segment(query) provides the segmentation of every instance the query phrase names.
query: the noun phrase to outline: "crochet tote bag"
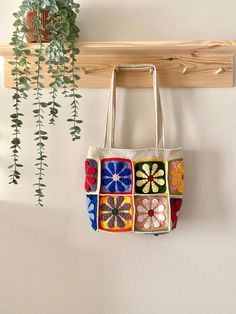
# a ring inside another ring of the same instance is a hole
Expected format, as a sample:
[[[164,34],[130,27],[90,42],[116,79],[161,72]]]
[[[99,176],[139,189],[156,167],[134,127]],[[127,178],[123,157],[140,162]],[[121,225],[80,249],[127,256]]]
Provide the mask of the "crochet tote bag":
[[[182,201],[184,168],[182,148],[167,149],[164,145],[164,132],[163,117],[158,84],[157,70],[154,65],[144,64],[146,65],[121,65],[114,68],[112,73],[111,88],[111,94],[108,107],[105,140],[104,147],[100,148],[90,147],[85,165],[86,178],[85,179],[85,185],[87,201],[87,208],[92,228],[96,230],[108,232],[127,232],[160,234],[169,232],[176,227],[178,215]],[[136,149],[121,149],[115,148],[114,142],[116,109],[116,78],[118,70],[138,71],[151,70],[153,75],[153,82],[156,128],[156,144],[154,148]]]

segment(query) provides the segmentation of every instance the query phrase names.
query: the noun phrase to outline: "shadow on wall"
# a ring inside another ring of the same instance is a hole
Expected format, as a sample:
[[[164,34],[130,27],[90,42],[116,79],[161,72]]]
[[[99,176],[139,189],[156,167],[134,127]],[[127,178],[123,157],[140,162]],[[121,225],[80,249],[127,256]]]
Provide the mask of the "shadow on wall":
[[[183,207],[181,215],[181,219],[192,226],[201,229],[198,227],[212,229],[224,232],[227,231],[232,221],[229,211],[227,212],[226,200],[227,198],[227,191],[224,192],[225,197],[222,197],[222,193],[226,188],[225,181],[220,179],[225,177],[224,168],[219,166],[223,164],[224,157],[223,154],[218,151],[185,151],[184,157],[185,159],[185,186]]]
[[[199,129],[198,123],[195,117],[197,106],[190,106],[186,105],[186,95],[175,93],[170,96],[176,98],[170,102],[172,119],[171,128],[167,128],[171,133],[169,142],[174,143],[181,143],[189,136],[193,136],[193,140],[196,145],[196,149],[192,150],[188,150],[184,149],[185,169],[185,185],[184,200],[180,217],[180,221],[182,221],[192,228],[201,229],[206,231],[211,230],[215,233],[217,231],[226,232],[229,228],[231,221],[231,216],[225,205],[226,200],[222,196],[221,191],[225,191],[224,196],[228,193],[226,189],[224,180],[219,178],[224,178],[224,168],[219,166],[223,164],[225,157],[223,153],[219,150],[206,149],[207,145],[207,139],[204,130]],[[122,108],[116,117],[122,122],[117,125],[118,143],[118,147],[124,148],[137,147],[153,147],[155,134],[154,131],[154,117],[151,112],[152,108],[152,93],[140,92],[136,90],[134,94],[130,91],[126,92],[122,103],[118,104],[118,112],[120,105]],[[135,101],[134,95],[142,98],[146,102],[140,104],[140,98],[137,105]],[[187,98],[193,100],[195,93],[190,91]],[[185,133],[188,125],[191,125],[191,132]],[[189,117],[186,126],[184,122],[185,117]],[[146,109],[147,103],[150,108]],[[204,140],[204,145],[201,144]],[[227,198],[230,199],[230,194]]]

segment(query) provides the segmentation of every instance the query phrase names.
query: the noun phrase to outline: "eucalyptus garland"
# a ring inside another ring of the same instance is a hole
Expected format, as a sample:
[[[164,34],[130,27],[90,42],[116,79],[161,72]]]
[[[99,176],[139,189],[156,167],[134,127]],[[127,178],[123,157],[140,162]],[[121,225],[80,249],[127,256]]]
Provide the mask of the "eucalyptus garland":
[[[14,111],[11,115],[11,119],[13,132],[13,137],[11,142],[12,158],[12,163],[9,167],[11,171],[9,183],[17,184],[21,176],[20,168],[24,166],[19,162],[19,152],[21,148],[20,130],[23,124],[21,108],[21,103],[29,96],[28,91],[33,87],[34,92],[33,113],[35,120],[35,128],[34,139],[36,143],[37,151],[36,162],[35,166],[37,170],[36,175],[35,191],[38,205],[43,206],[44,190],[46,186],[44,182],[45,170],[47,166],[46,142],[49,137],[45,128],[45,117],[48,116],[48,122],[54,125],[58,116],[59,110],[61,106],[57,100],[58,94],[61,92],[69,101],[71,108],[71,116],[66,120],[71,124],[70,131],[73,141],[80,139],[80,125],[82,122],[79,118],[79,104],[78,81],[80,78],[78,74],[77,58],[79,53],[77,46],[77,42],[79,29],[76,25],[76,18],[79,11],[79,4],[74,2],[74,0],[24,0],[19,8],[18,12],[14,13],[15,21],[11,44],[13,47],[13,52],[14,60],[9,63],[13,65],[12,72],[14,79],[14,84],[13,105]],[[37,38],[38,46],[34,51],[30,50],[25,42],[25,36],[28,30],[25,24],[25,15],[27,11],[34,11],[34,34]],[[51,91],[50,90],[51,100],[45,101],[43,96],[44,80],[43,66],[45,63],[51,79],[50,85]],[[49,43],[45,45],[45,39],[43,35],[44,26],[50,32]],[[48,11],[48,18],[46,26],[42,24],[42,10]],[[31,69],[31,65],[28,58],[33,53],[35,57],[35,68],[33,72]]]

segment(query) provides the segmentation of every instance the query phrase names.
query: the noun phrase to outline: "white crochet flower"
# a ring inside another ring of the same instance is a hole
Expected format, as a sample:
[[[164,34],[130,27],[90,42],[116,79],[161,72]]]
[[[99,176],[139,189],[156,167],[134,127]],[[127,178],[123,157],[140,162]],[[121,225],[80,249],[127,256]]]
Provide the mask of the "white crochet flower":
[[[146,199],[146,198],[142,201],[142,205],[137,206],[138,215],[137,220],[139,223],[143,223],[143,227],[148,230],[149,229],[155,229],[160,227],[166,219],[166,217],[163,213],[165,209],[165,206],[159,202],[157,198],[152,198]]]

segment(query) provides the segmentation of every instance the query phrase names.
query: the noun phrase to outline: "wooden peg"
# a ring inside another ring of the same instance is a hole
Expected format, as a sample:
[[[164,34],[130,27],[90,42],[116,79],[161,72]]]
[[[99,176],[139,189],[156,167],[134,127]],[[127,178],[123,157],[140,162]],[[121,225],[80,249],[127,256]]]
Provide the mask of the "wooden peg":
[[[84,75],[88,74],[88,72],[84,67],[80,67],[80,68]]]
[[[226,72],[226,68],[221,66],[221,67],[216,70],[215,73],[217,75],[221,73]]]
[[[189,73],[190,67],[189,66],[185,66],[182,72],[183,74],[187,74],[188,71]]]

